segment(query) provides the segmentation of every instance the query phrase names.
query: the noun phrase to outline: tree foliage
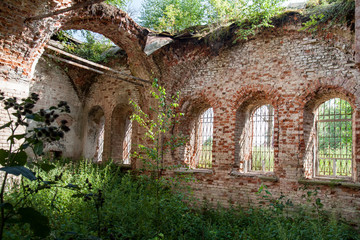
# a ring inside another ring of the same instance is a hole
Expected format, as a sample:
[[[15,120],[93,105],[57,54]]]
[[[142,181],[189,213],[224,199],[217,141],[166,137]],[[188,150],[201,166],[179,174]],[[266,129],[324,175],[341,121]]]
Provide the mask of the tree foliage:
[[[245,39],[251,34],[255,33],[257,29],[271,26],[271,18],[275,15],[280,12],[282,8],[280,5],[284,0],[150,0],[143,3],[140,20],[143,26],[159,31],[166,31],[174,33],[189,27],[202,24],[218,23],[218,24],[231,21],[239,23],[240,29],[238,33],[240,38]]]
[[[58,33],[58,37],[67,51],[81,57],[94,62],[106,62],[108,58],[114,55],[108,50],[115,45],[111,41],[100,34],[94,33],[90,31],[86,30],[69,30],[65,32],[61,31]],[[76,35],[81,37],[84,42],[80,44],[76,44],[68,40],[67,34],[73,37]]]
[[[173,33],[181,30],[191,26],[207,23],[204,18],[206,11],[206,0],[150,0],[145,2],[142,7],[140,20],[142,25],[149,28],[152,28],[158,31],[167,31]]]

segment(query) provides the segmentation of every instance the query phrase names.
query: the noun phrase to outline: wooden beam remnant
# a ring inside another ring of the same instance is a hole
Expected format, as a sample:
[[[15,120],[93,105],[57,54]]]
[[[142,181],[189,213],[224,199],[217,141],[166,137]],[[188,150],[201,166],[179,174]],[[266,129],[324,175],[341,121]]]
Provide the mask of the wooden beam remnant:
[[[148,84],[152,84],[152,82],[148,80],[143,79],[138,77],[133,76],[120,71],[115,70],[109,67],[104,66],[100,64],[96,63],[93,62],[82,58],[59,49],[49,45],[44,46],[48,49],[49,49],[61,54],[72,58],[83,62],[85,63],[104,70],[110,71],[114,73],[122,75],[128,78],[140,81]]]
[[[53,59],[64,62],[71,65],[78,67],[101,74],[107,76],[124,81],[139,86],[144,87],[144,85],[140,83],[134,82],[124,78],[117,76],[114,74],[112,74],[95,69],[78,63],[62,58],[50,54],[46,54],[46,52],[44,55]]]

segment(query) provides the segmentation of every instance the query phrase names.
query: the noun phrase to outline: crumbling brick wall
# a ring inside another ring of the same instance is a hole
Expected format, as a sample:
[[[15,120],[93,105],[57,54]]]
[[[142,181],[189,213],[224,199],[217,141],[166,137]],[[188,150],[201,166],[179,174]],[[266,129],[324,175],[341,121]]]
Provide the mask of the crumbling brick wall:
[[[120,161],[119,153],[115,151],[121,147],[124,136],[122,133],[124,131],[126,119],[130,114],[132,109],[130,103],[130,99],[144,106],[144,88],[132,84],[121,80],[104,76],[97,76],[88,93],[84,103],[84,116],[86,116],[92,108],[98,106],[103,110],[105,119],[105,129],[104,144],[103,159],[113,158],[114,161]],[[121,59],[115,58],[108,65],[114,69],[124,73],[131,74],[130,70],[126,63],[126,59]],[[133,134],[132,141],[135,146],[141,136],[136,123],[133,123]],[[88,140],[84,139],[84,144]],[[134,161],[132,164],[137,165]]]
[[[48,58],[41,58],[36,66],[34,76],[30,83],[30,91],[39,94],[39,100],[35,107],[35,111],[42,109],[47,109],[52,106],[56,106],[61,101],[67,101],[71,111],[69,114],[61,114],[57,120],[58,124],[63,119],[68,121],[68,126],[70,130],[60,142],[54,145],[48,146],[44,149],[47,153],[49,151],[62,153],[62,157],[71,157],[76,159],[80,158],[82,151],[81,139],[82,135],[82,103],[75,90],[71,79],[67,75],[65,71],[55,62]]]
[[[63,0],[43,1],[39,0],[35,1],[22,1],[6,0],[0,2],[0,7],[2,10],[0,13],[0,86],[1,90],[5,91],[5,96],[15,96],[19,98],[27,97],[29,92],[30,81],[33,77],[36,64],[43,53],[46,44],[52,35],[61,29],[86,29],[103,34],[125,50],[129,56],[128,60],[130,68],[140,77],[147,78],[151,73],[150,69],[152,65],[153,72],[157,72],[155,65],[148,59],[143,51],[146,39],[147,30],[139,26],[122,11],[114,7],[104,4],[99,4],[36,20],[29,20],[29,18],[67,8],[85,1]],[[9,133],[1,129],[0,147],[7,147],[6,139]],[[0,125],[6,121],[5,112],[0,111]]]
[[[359,70],[354,67],[354,55],[348,46],[341,48],[334,47],[331,42],[321,36],[312,37],[298,31],[282,29],[268,31],[255,37],[246,43],[237,45],[220,52],[218,56],[210,58],[193,72],[191,77],[183,79],[181,85],[173,91],[180,90],[186,115],[186,109],[197,109],[209,104],[214,110],[213,164],[211,169],[190,171],[199,181],[193,184],[196,196],[201,199],[206,199],[215,204],[219,202],[226,206],[231,202],[245,205],[249,202],[257,203],[260,197],[256,194],[261,184],[266,184],[275,198],[283,194],[296,202],[305,202],[302,196],[305,192],[299,189],[308,184],[310,190],[319,187],[318,195],[328,210],[333,208],[355,222],[359,215],[359,174],[360,160],[358,140],[360,136],[358,111],[360,102],[359,83]],[[330,185],[332,181],[314,178],[312,160],[306,159],[313,148],[308,146],[313,120],[312,115],[319,103],[336,96],[345,99],[353,106],[354,156],[353,162],[354,174],[351,180],[335,187]],[[244,131],[249,131],[243,121],[247,118],[249,106],[258,106],[264,103],[271,103],[275,110],[274,146],[275,150],[275,172],[264,174],[246,171],[241,168],[242,155],[238,145],[239,135]],[[172,77],[181,76],[182,66],[170,66],[167,73],[169,77],[163,81],[171,81]],[[191,118],[183,118],[180,126],[191,126]],[[177,159],[184,159],[184,151],[179,149]],[[183,65],[191,65],[191,61],[184,60]],[[190,101],[186,99],[203,99],[200,101]]]
[[[72,5],[75,1],[66,0],[48,1],[1,1],[0,6],[5,11],[0,12],[0,86],[7,96],[27,96],[32,72],[43,51],[44,46],[52,34],[60,29],[82,28],[102,33],[127,51],[129,67],[123,65],[114,67],[147,79],[154,74],[160,77],[170,93],[181,90],[182,105],[186,118],[182,119],[178,131],[189,133],[192,122],[203,109],[211,106],[214,111],[214,132],[212,165],[210,169],[191,171],[198,180],[193,185],[197,198],[205,198],[212,203],[220,202],[224,205],[235,202],[245,206],[249,203],[258,203],[258,198],[255,194],[262,183],[266,184],[275,197],[284,194],[296,202],[301,202],[304,191],[298,189],[306,184],[310,184],[309,189],[319,188],[319,197],[328,209],[333,208],[344,216],[355,221],[360,216],[359,171],[360,158],[359,151],[360,125],[359,106],[359,70],[354,67],[354,47],[358,48],[358,42],[352,47],[353,39],[347,39],[342,47],[340,38],[327,34],[313,37],[297,31],[299,26],[289,26],[264,32],[245,42],[229,46],[222,44],[221,39],[210,44],[199,42],[194,46],[191,41],[176,41],[147,57],[142,51],[145,44],[146,31],[131,21],[122,12],[106,12],[102,6],[27,23],[24,21],[27,17]],[[313,148],[309,145],[313,122],[313,111],[319,103],[334,96],[341,97],[349,101],[354,109],[354,158],[353,162],[355,175],[350,181],[335,184],[326,180],[312,179],[311,152]],[[104,134],[103,159],[111,157],[118,147],[119,141],[112,136],[118,134],[114,123],[119,122],[115,112],[121,109],[128,109],[128,100],[134,99],[146,107],[153,105],[147,94],[147,88],[136,87],[127,83],[105,77],[97,77],[89,89],[84,102],[80,131],[84,135],[87,118],[94,108],[102,108],[104,120]],[[241,166],[243,156],[238,141],[242,133],[248,131],[246,122],[251,108],[263,103],[271,103],[275,110],[274,146],[275,150],[275,168],[271,174],[260,174],[244,170]],[[183,163],[185,150],[181,149],[168,155],[167,163]],[[134,144],[140,142],[143,131],[135,125],[133,131]],[[77,102],[74,93],[67,96],[64,92],[57,94]],[[2,132],[0,140],[1,147],[5,145],[6,135]],[[3,113],[0,113],[0,124],[4,122]],[[132,162],[133,168],[138,167],[137,163]],[[70,89],[67,82],[63,89]],[[86,136],[81,145],[85,144]],[[57,81],[51,84],[58,85]]]

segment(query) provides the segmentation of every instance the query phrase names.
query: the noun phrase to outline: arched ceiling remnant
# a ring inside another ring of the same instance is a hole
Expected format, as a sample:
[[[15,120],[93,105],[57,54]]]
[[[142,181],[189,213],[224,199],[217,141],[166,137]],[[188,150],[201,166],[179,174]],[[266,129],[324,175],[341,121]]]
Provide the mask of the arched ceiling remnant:
[[[107,4],[102,3],[92,5],[84,9],[80,9],[73,15],[66,17],[63,21],[61,29],[84,29],[99,33],[110,39],[113,42],[125,51],[128,57],[128,60],[131,71],[136,75],[143,78],[149,78],[149,74],[152,72],[157,72],[155,65],[152,62],[152,58],[149,58],[144,52],[147,36],[149,32],[146,28],[141,27],[124,12],[117,8]]]
[[[68,8],[87,1],[71,0],[32,1],[28,0],[20,1],[10,0],[0,1],[0,18],[2,21],[0,27],[1,36],[0,41],[0,52],[7,52],[0,57],[0,63],[4,64],[8,66],[3,72],[0,68],[0,75],[4,75],[5,80],[9,78],[26,80],[31,78],[36,64],[43,52],[45,46],[53,34],[62,29],[82,29],[89,30],[100,33],[110,39],[117,45],[126,51],[130,68],[133,74],[139,77],[147,79],[153,74],[158,72],[156,65],[152,63],[152,57],[147,57],[143,50],[145,46],[148,32],[148,30],[138,25],[123,11],[113,6],[104,3],[91,5],[86,7],[73,10],[56,15],[39,19],[31,18],[41,15]],[[16,68],[15,73],[13,74],[7,74],[8,71]]]

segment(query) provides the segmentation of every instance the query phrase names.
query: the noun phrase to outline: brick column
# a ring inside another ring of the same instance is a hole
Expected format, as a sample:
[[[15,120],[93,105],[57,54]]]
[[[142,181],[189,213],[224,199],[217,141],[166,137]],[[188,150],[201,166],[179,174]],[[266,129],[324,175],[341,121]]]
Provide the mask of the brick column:
[[[356,36],[355,43],[355,60],[357,64],[360,64],[360,0],[356,0],[355,15],[355,38]]]

